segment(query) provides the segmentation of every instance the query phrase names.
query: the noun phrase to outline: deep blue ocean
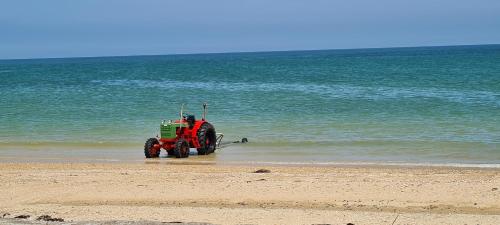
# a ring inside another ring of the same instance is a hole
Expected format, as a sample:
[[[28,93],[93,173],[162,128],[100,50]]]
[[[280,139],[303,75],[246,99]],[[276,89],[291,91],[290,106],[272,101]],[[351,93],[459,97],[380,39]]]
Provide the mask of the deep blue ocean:
[[[500,164],[500,45],[473,46],[400,48],[241,53],[80,58],[11,60],[0,60],[0,152],[15,148],[43,149],[52,146],[66,146],[70,149],[86,148],[98,151],[119,147],[142,155],[142,145],[147,138],[156,136],[161,120],[177,118],[181,104],[185,104],[188,111],[200,116],[202,102],[208,102],[208,120],[214,124],[217,131],[224,133],[226,142],[246,137],[251,141],[247,145],[231,146],[216,153],[220,159],[268,161],[359,162],[461,163]]]

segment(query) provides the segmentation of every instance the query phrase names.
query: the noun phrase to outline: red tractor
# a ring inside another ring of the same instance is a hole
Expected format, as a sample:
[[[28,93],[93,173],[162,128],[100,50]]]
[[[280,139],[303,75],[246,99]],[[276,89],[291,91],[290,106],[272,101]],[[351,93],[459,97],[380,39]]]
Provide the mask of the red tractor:
[[[183,113],[183,107],[181,107],[180,118],[179,120],[171,121],[163,121],[160,126],[160,138],[149,138],[146,142],[144,148],[144,153],[146,158],[154,158],[159,157],[162,148],[166,150],[169,156],[174,156],[177,158],[184,158],[189,157],[190,148],[196,148],[199,155],[206,155],[214,152],[223,135],[219,133],[218,137],[213,125],[206,121],[207,104],[203,104],[203,114],[201,120],[196,120],[194,115],[186,114]]]

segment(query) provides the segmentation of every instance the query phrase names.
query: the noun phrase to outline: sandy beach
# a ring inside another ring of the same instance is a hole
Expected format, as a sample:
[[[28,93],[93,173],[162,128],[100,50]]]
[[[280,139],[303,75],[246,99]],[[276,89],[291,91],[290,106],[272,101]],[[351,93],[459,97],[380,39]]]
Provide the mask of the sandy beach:
[[[27,220],[35,221],[39,215],[47,215],[73,222],[86,221],[104,222],[109,221],[196,222],[219,224],[369,224],[499,224],[500,217],[500,169],[472,168],[361,166],[304,166],[199,165],[169,164],[163,163],[159,160],[150,160],[143,164],[125,163],[108,163],[104,164],[86,163],[67,164],[61,163],[0,163],[0,215],[10,219],[20,215],[31,215]],[[259,169],[267,169],[270,173],[254,173]]]

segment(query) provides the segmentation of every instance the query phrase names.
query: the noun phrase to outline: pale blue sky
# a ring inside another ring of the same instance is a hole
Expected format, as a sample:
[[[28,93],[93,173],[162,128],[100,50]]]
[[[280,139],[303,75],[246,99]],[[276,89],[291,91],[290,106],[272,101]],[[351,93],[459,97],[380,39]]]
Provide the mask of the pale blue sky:
[[[181,0],[177,1],[159,0],[83,0],[79,1],[61,0],[0,0],[0,58],[28,58],[129,55],[253,51],[384,47],[477,44],[500,44],[500,0],[342,0]]]

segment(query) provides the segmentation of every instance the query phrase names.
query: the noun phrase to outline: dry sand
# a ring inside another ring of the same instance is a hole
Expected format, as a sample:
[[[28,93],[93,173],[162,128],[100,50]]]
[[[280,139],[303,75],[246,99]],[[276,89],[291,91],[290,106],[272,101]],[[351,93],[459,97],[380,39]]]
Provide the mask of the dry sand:
[[[9,163],[0,163],[0,217],[7,212],[6,219],[23,214],[32,215],[27,221],[33,221],[40,215],[49,215],[76,222],[93,221],[112,224],[110,221],[202,222],[218,224],[348,224],[500,224],[500,169],[454,168],[349,166],[315,167],[223,165],[175,165],[158,163],[162,160],[139,164],[117,164]],[[252,173],[259,168],[269,169],[271,173]],[[0,224],[7,224],[15,220],[3,219]]]

